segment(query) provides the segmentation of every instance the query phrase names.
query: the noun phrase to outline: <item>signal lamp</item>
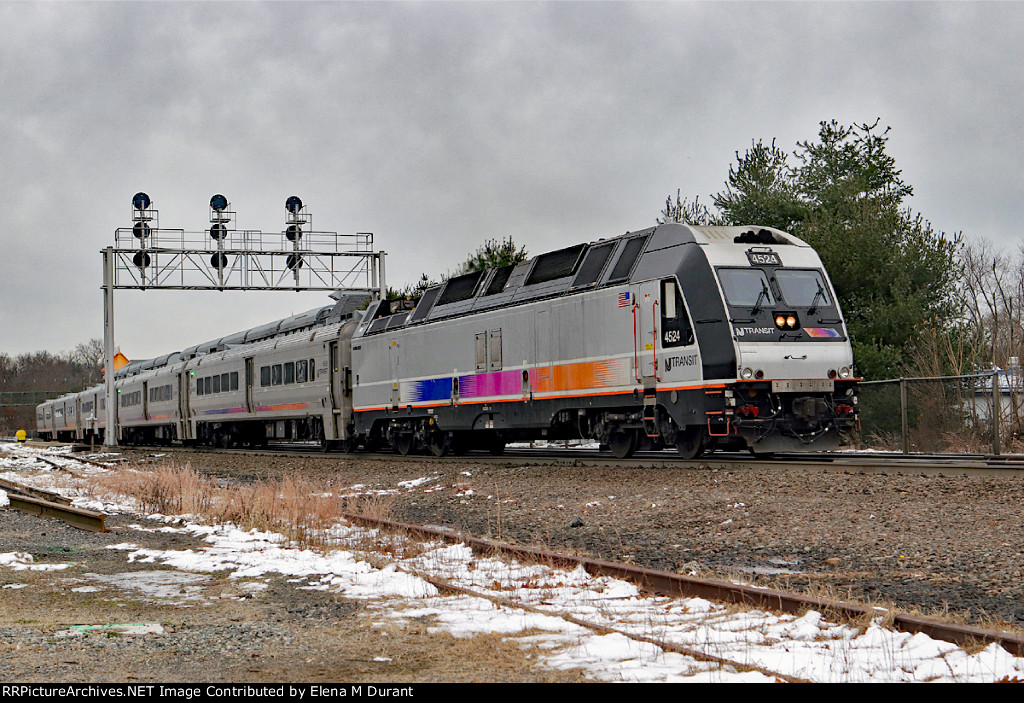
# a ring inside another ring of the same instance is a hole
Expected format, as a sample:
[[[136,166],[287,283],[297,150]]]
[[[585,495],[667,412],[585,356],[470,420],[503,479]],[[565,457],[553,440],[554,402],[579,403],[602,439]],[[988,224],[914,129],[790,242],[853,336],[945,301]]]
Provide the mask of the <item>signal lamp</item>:
[[[295,254],[290,254],[288,257],[286,262],[287,268],[294,271],[302,267],[303,263],[301,255]]]
[[[211,209],[218,212],[225,210],[228,206],[228,202],[225,196],[221,194],[216,194],[211,197],[210,204]]]
[[[222,253],[216,253],[211,256],[210,263],[213,268],[220,270],[224,269],[227,266],[228,260],[226,255]]]
[[[295,214],[301,210],[303,205],[301,199],[297,196],[292,195],[286,200],[285,207],[288,212]]]
[[[293,224],[286,227],[286,238],[290,241],[295,241],[301,238],[302,234],[301,228],[297,225]]]
[[[132,229],[133,231],[133,235],[138,239],[143,239],[151,235],[151,227],[147,223],[139,221],[134,224]]]
[[[135,210],[145,210],[151,205],[151,201],[148,195],[142,191],[133,195],[132,203]]]
[[[215,240],[219,240],[227,236],[227,227],[222,223],[212,223],[209,232],[210,236]]]
[[[149,254],[143,251],[138,251],[133,257],[132,261],[138,268],[142,269],[151,265],[151,258]]]

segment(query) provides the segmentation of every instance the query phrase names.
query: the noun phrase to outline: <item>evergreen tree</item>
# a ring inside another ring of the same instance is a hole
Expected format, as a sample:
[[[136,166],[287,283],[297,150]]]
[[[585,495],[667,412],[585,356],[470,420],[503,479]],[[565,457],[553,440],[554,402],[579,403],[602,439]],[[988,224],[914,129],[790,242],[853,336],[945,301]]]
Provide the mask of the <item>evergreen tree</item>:
[[[722,217],[711,212],[708,207],[700,203],[698,195],[691,203],[688,198],[681,198],[681,190],[677,190],[676,202],[673,202],[671,196],[667,197],[665,208],[657,220],[658,224],[675,223],[708,226],[720,225],[725,223]]]
[[[407,285],[401,289],[387,288],[387,299],[418,299],[429,288],[440,284],[452,277],[476,271],[499,267],[525,260],[528,256],[525,246],[517,246],[510,235],[506,240],[489,239],[466,258],[456,269],[454,273],[443,275],[439,281],[433,279],[424,272],[416,283]]]
[[[730,168],[725,190],[712,197],[714,205],[721,213],[720,220],[731,224],[768,226],[791,232],[807,215],[808,208],[799,198],[794,172],[789,166],[786,153],[777,148],[774,139],[769,147],[759,140],[741,157],[736,151],[737,163]]]
[[[819,141],[798,143],[796,179],[803,200],[809,208],[809,215],[793,231],[818,251],[834,284],[845,313],[858,367],[865,376],[879,378],[898,376],[920,326],[947,323],[952,313],[951,300],[955,288],[960,238],[937,233],[924,218],[901,205],[912,193],[912,187],[905,183],[892,157],[885,152],[888,130],[877,133],[878,122],[843,128],[834,121],[820,124]]]
[[[821,122],[817,140],[798,142],[793,166],[773,141],[769,147],[758,141],[730,168],[725,190],[711,197],[717,211],[708,218],[736,225],[769,225],[798,235],[817,250],[833,282],[845,314],[858,367],[866,377],[881,378],[898,376],[911,345],[924,326],[948,324],[953,314],[953,298],[958,280],[960,237],[936,232],[924,218],[902,205],[913,192],[886,151],[889,129],[878,131],[879,123],[842,126],[835,121]]]
[[[503,240],[489,239],[473,253],[458,267],[453,275],[462,275],[470,272],[495,268],[519,262],[525,260],[528,256],[525,246],[517,247],[510,235],[508,238]]]

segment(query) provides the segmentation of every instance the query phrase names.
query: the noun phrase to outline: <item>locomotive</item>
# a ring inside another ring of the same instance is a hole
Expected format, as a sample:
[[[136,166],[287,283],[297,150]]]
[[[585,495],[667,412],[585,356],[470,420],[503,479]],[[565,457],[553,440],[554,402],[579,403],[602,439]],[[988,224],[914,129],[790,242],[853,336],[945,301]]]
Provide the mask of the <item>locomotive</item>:
[[[590,439],[624,459],[639,449],[675,448],[686,459],[714,450],[749,450],[755,454],[836,448],[857,422],[856,380],[850,342],[835,292],[816,252],[798,237],[773,228],[694,226],[670,223],[545,253],[518,263],[453,277],[410,300],[375,300],[363,312],[327,307],[122,369],[116,378],[119,439],[132,443],[181,441],[222,446],[261,445],[271,440],[317,440],[326,450],[389,449],[404,454],[425,450],[439,456],[475,449],[501,453],[509,441]],[[101,421],[102,387],[44,402],[36,412],[41,436],[71,440],[109,431]]]

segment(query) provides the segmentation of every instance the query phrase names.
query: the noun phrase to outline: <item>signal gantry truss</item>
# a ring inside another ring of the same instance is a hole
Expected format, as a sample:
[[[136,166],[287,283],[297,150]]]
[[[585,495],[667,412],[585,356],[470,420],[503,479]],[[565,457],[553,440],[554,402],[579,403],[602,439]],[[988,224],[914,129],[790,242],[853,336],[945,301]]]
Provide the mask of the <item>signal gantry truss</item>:
[[[379,293],[383,283],[383,252],[373,252],[373,233],[342,234],[312,229],[310,216],[297,196],[288,197],[284,230],[274,233],[233,228],[234,215],[224,195],[214,195],[210,204],[210,229],[200,232],[160,228],[158,214],[148,197],[141,193],[133,199],[133,227],[117,228],[114,248],[107,250],[113,258],[113,288],[118,289],[332,291],[343,289],[353,292]]]
[[[210,228],[202,232],[187,232],[181,229],[164,229],[159,226],[159,215],[147,193],[139,192],[132,199],[132,227],[115,230],[115,246],[103,250],[104,329],[106,418],[105,447],[117,446],[116,396],[114,390],[114,324],[113,293],[114,289],[325,291],[351,308],[374,297],[385,298],[384,251],[373,252],[373,233],[342,234],[312,230],[311,216],[296,195],[285,201],[285,227],[280,233],[267,233],[257,230],[239,230],[234,227],[235,216],[225,195],[215,194],[209,202]]]

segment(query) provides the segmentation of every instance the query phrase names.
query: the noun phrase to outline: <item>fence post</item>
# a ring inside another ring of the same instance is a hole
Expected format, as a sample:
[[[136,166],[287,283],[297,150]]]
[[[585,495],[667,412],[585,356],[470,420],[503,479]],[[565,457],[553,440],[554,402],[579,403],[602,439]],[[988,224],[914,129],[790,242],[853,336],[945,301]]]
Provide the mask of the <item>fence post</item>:
[[[1000,432],[1001,410],[1000,383],[999,384],[998,370],[994,370],[992,376],[992,416],[993,440],[992,447],[993,455],[999,456],[1000,452]]]
[[[901,427],[902,449],[904,454],[909,454],[909,437],[908,428],[907,405],[906,379],[901,377],[899,380],[900,386],[901,420]]]

